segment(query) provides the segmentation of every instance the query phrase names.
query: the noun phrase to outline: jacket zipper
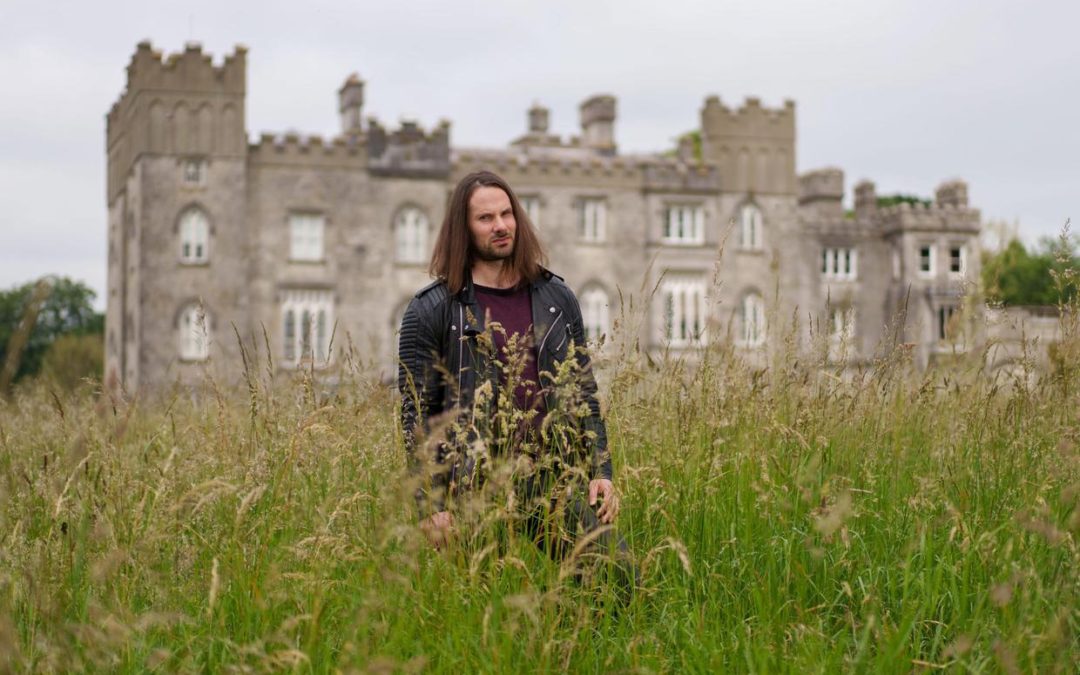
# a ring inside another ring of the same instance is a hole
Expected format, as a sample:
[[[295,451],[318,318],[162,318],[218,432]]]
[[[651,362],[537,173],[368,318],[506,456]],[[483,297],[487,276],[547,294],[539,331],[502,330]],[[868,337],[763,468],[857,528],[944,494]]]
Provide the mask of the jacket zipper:
[[[551,324],[545,334],[541,341],[539,349],[538,348],[537,359],[539,356],[543,351],[546,341],[552,330],[558,321],[562,317],[564,312],[560,311]]]

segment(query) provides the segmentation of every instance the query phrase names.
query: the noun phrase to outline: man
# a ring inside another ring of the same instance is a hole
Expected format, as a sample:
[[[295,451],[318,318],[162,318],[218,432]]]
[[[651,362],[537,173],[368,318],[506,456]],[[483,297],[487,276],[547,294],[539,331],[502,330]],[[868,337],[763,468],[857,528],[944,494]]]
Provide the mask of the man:
[[[619,498],[612,481],[612,468],[585,341],[582,317],[576,297],[562,279],[546,270],[543,248],[517,197],[505,180],[490,172],[475,172],[462,179],[453,192],[428,268],[436,281],[417,292],[405,312],[400,331],[398,384],[402,397],[402,423],[410,462],[421,483],[417,493],[422,528],[436,547],[446,543],[455,524],[451,504],[476,493],[492,463],[519,460],[526,469],[510,479],[519,504],[525,504],[524,529],[554,557],[563,558],[581,541],[581,549],[626,560],[627,545],[611,528],[619,512]],[[487,455],[475,451],[478,446],[488,449]],[[516,411],[507,421],[506,408]]]

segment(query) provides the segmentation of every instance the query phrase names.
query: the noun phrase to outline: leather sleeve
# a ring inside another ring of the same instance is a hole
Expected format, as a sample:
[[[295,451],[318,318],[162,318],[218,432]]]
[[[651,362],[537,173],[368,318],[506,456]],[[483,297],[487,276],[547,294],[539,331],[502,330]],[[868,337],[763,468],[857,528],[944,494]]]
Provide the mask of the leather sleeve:
[[[595,436],[592,442],[592,478],[612,479],[613,473],[611,457],[609,450],[605,424],[602,418],[598,396],[598,389],[587,348],[587,343],[580,306],[575,295],[568,287],[566,291],[570,320],[571,337],[575,346],[575,355],[581,380],[580,384],[589,412],[582,425],[583,431],[590,432]]]
[[[419,482],[415,495],[421,519],[444,509],[446,487],[449,481],[448,468],[438,462],[442,458],[424,455],[424,440],[430,430],[430,419],[442,412],[445,382],[436,368],[440,360],[440,333],[435,326],[437,314],[422,298],[414,298],[406,309],[399,334],[398,359],[398,388],[401,395],[401,423],[410,474]]]

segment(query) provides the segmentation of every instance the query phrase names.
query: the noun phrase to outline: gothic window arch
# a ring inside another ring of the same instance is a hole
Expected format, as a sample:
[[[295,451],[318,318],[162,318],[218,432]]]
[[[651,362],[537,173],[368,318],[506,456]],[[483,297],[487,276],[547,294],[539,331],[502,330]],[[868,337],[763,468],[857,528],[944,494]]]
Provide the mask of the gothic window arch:
[[[706,299],[706,283],[701,275],[674,274],[665,276],[658,291],[662,304],[662,323],[663,339],[672,347],[680,348],[702,346],[706,343],[707,304]]]
[[[761,250],[763,246],[763,232],[764,224],[761,209],[752,202],[747,202],[740,207],[738,213],[739,235],[739,242],[740,248],[748,250]]]
[[[610,332],[610,296],[598,283],[586,287],[580,295],[580,301],[584,331],[587,342],[593,343],[598,341]]]
[[[283,292],[281,312],[282,312],[283,344],[282,360],[286,366],[294,366],[312,363],[319,368],[330,363],[334,326],[334,300],[332,291],[317,289],[290,289]]]
[[[743,295],[739,309],[739,335],[738,344],[747,347],[757,347],[764,344],[766,336],[765,302],[759,292],[751,290]]]
[[[211,323],[208,315],[201,303],[193,302],[182,307],[177,323],[178,337],[178,346],[180,359],[186,361],[204,361],[208,359],[209,355],[210,329]]]
[[[400,209],[394,219],[393,223],[396,255],[396,259],[399,263],[416,264],[422,264],[426,262],[430,252],[429,238],[430,228],[429,220],[422,210],[415,206],[410,205]]]
[[[197,206],[190,206],[181,213],[178,224],[180,252],[180,261],[184,264],[206,264],[209,260],[209,249],[210,229],[209,220],[204,210]]]

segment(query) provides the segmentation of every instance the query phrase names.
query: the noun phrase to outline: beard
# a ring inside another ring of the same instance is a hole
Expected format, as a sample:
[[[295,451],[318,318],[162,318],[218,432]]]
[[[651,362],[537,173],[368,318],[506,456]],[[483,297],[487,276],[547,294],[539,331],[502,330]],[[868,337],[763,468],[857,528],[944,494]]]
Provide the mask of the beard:
[[[498,248],[492,243],[488,243],[485,245],[476,245],[474,241],[474,254],[477,259],[487,262],[495,262],[510,259],[513,255],[516,243],[513,237],[510,237],[510,242],[509,246]]]

